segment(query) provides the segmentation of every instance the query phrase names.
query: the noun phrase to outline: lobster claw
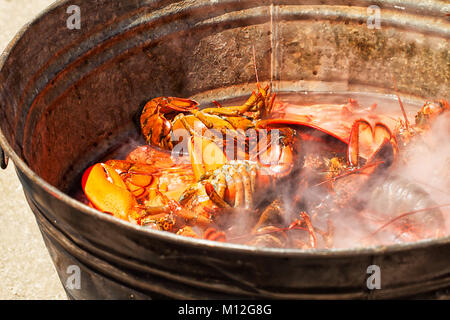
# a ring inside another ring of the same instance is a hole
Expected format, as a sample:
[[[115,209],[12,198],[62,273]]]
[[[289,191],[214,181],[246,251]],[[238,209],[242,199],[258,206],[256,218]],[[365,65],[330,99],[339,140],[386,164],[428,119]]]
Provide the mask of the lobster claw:
[[[282,141],[282,139],[272,141],[268,147],[258,146],[261,151],[258,156],[259,163],[265,168],[268,174],[277,178],[283,177],[289,174],[293,167],[294,161],[293,148],[292,143],[286,143]]]
[[[193,169],[195,178],[198,182],[206,172],[217,169],[223,166],[228,161],[225,155],[221,149],[213,142],[200,136],[190,136],[188,143],[188,150],[190,155],[191,161],[191,165]]]
[[[82,187],[84,192],[89,200],[95,208],[103,212],[106,212],[124,220],[129,220],[129,214],[133,211],[136,201],[131,192],[127,190],[127,186],[126,185],[120,176],[113,168],[106,164],[102,163],[97,163],[86,170],[82,178]]]
[[[348,164],[352,167],[359,167],[360,165],[361,157],[367,159],[368,164],[373,163],[378,160],[383,161],[384,166],[390,166],[395,159],[398,151],[398,146],[395,137],[387,126],[381,123],[377,123],[373,126],[366,120],[359,119],[353,123],[349,139],[347,157],[348,155]]]

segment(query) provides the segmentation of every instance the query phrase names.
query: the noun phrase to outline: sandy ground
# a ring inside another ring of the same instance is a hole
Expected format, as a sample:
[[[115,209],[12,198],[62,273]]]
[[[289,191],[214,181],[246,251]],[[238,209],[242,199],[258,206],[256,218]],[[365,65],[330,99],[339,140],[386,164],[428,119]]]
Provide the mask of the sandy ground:
[[[66,295],[45,246],[41,235],[33,215],[27,204],[19,181],[16,175],[13,163],[9,163],[7,170],[0,170],[0,299],[67,299]],[[40,12],[51,4],[54,0],[0,0],[0,51],[2,52],[8,43],[24,24],[30,21]]]

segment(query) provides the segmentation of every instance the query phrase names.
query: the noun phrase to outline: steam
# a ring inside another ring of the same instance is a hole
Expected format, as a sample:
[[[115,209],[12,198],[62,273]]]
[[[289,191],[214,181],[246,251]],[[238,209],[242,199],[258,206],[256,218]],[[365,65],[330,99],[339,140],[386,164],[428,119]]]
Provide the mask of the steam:
[[[398,161],[389,170],[377,170],[369,176],[357,173],[349,175],[333,182],[334,193],[330,193],[324,188],[313,187],[317,177],[309,177],[309,187],[298,191],[303,199],[305,209],[312,217],[314,225],[323,228],[327,221],[331,220],[334,226],[333,247],[343,248],[407,242],[450,235],[450,200],[450,147],[448,143],[450,136],[450,112],[438,116],[429,130],[414,136],[406,146],[401,146]],[[317,145],[310,144],[303,148],[305,154],[320,155],[321,151]],[[314,158],[305,168],[314,166]]]
[[[406,158],[402,165],[397,168],[398,174],[406,178],[420,186],[425,190],[436,203],[442,205],[450,203],[450,143],[450,112],[447,111],[436,118],[429,131],[425,132],[416,143],[408,145],[405,151]],[[450,235],[450,206],[439,208],[443,214],[446,225],[446,234]]]

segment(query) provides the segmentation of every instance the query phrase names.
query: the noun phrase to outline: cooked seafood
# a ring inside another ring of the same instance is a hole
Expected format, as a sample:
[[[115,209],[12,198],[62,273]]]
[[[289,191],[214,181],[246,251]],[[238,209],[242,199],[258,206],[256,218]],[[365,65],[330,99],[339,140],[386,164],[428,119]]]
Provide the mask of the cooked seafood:
[[[407,120],[398,122],[393,128],[378,120],[358,119],[346,124],[350,129],[346,137],[340,130],[333,132],[312,121],[308,115],[300,115],[294,118],[282,117],[281,107],[275,103],[275,96],[267,86],[263,88],[258,84],[257,90],[241,106],[221,106],[199,109],[199,104],[193,100],[174,97],[161,97],[150,100],[145,106],[140,117],[141,131],[148,145],[137,148],[124,160],[111,160],[93,165],[83,174],[82,187],[90,205],[99,210],[139,225],[195,238],[219,241],[229,241],[259,246],[308,248],[332,248],[335,229],[332,221],[343,214],[359,220],[370,236],[361,240],[368,244],[377,244],[377,236],[389,229],[392,241],[410,241],[444,234],[442,214],[438,206],[420,187],[392,174],[392,168],[405,159],[402,153],[403,148],[429,129],[432,122],[450,108],[446,101],[427,102],[417,114],[415,126],[411,126]],[[343,116],[359,104],[351,99],[348,104],[340,106]],[[399,217],[399,213],[416,211],[422,208],[427,212],[420,216]],[[190,161],[178,161],[181,154]],[[386,224],[386,217],[396,221]]]

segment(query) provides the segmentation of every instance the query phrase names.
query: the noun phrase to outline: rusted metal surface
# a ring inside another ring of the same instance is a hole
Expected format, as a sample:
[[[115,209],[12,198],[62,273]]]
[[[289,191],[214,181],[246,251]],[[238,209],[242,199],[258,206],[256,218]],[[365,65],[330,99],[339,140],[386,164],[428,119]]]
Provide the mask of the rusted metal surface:
[[[17,166],[18,174],[62,280],[68,264],[80,264],[86,277],[84,290],[68,292],[74,298],[170,297],[175,298],[214,298],[237,297],[280,298],[377,298],[409,296],[450,286],[450,237],[413,244],[361,249],[315,251],[263,249],[184,238],[131,225],[100,213],[74,200],[64,193],[87,165],[119,139],[136,130],[132,119],[144,101],[155,96],[202,96],[207,101],[209,91],[237,97],[255,84],[251,49],[254,45],[260,81],[271,82],[278,91],[392,92],[392,75],[396,78],[401,93],[417,98],[449,98],[449,22],[445,15],[450,9],[449,5],[441,1],[351,1],[351,7],[344,1],[284,1],[134,1],[93,1],[75,0],[58,2],[23,30],[10,45],[1,59],[0,84],[0,144]],[[369,291],[365,283],[367,265],[378,264],[383,268],[383,290]],[[82,29],[73,31],[66,27],[68,5],[79,5],[82,13]],[[382,14],[381,29],[368,29],[366,25],[368,5],[379,5]]]

